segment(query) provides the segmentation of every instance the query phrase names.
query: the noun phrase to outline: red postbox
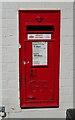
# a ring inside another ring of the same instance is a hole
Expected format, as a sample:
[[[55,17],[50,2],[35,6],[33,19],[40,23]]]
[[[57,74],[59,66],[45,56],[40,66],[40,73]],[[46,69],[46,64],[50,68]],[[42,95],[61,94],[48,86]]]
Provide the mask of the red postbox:
[[[20,87],[20,104],[21,108],[26,107],[58,107],[59,105],[59,67],[60,49],[60,10],[19,10],[19,41],[21,46],[19,50],[19,69]]]

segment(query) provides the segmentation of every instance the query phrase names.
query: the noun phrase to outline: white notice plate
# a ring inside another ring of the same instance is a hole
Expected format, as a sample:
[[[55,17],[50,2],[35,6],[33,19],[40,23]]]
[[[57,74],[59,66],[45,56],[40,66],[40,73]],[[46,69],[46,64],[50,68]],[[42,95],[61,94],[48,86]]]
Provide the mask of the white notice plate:
[[[51,34],[28,34],[28,39],[51,39]]]
[[[32,42],[32,65],[47,65],[47,42]]]

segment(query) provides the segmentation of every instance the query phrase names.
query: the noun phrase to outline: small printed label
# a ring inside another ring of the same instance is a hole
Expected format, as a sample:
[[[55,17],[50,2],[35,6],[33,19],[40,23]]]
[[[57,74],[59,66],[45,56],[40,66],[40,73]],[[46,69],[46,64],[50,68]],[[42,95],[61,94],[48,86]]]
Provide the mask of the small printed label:
[[[28,39],[51,39],[51,34],[28,34]]]

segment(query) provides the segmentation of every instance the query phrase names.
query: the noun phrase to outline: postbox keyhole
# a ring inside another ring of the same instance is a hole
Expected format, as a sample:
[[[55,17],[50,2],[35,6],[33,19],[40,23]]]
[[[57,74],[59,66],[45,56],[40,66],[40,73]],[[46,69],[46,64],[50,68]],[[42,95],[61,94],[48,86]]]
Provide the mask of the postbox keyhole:
[[[30,75],[33,77],[37,76],[36,75],[36,71],[31,69],[30,71]]]

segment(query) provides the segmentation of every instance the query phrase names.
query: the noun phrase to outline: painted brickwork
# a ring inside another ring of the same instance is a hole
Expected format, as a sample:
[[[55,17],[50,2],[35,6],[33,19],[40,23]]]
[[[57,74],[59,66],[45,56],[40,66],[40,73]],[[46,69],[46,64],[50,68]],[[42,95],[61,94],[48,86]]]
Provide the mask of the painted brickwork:
[[[0,105],[2,105],[2,4],[0,2]]]
[[[73,3],[51,3],[44,3],[46,2],[38,3],[24,3],[20,2],[16,3],[12,2],[14,3],[5,2],[7,3],[2,3],[2,61],[0,59],[0,66],[2,62],[2,95],[3,95],[2,100],[2,104],[5,105],[6,109],[6,111],[8,114],[7,118],[8,117],[28,118],[38,117],[50,118],[53,117],[58,118],[65,117],[67,108],[72,108],[73,106]],[[18,10],[22,8],[25,9],[34,9],[32,8],[41,9],[57,9],[61,10],[61,25],[60,50],[60,92],[60,104],[59,108],[32,109],[25,109],[21,110],[20,108],[19,101],[19,49],[18,30]]]

